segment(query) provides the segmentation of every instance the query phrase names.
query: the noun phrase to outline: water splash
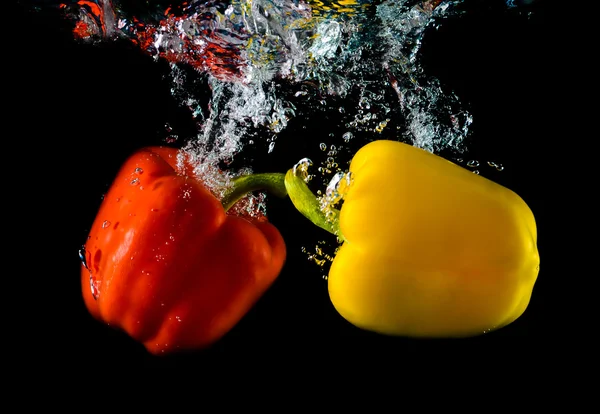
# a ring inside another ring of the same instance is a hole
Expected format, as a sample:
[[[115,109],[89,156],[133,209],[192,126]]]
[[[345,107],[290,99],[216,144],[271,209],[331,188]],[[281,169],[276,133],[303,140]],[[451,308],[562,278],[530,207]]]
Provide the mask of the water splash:
[[[407,142],[432,152],[464,152],[473,118],[453,92],[444,90],[439,81],[425,73],[419,60],[423,39],[429,30],[434,30],[443,19],[462,13],[460,6],[465,0],[387,0],[372,2],[365,0],[193,0],[161,10],[157,5],[135,14],[117,0],[70,0],[60,6],[74,23],[73,35],[84,42],[105,42],[117,39],[129,41],[154,59],[170,62],[171,93],[198,122],[198,136],[182,144],[184,152],[192,156],[196,173],[216,196],[222,195],[233,177],[243,171],[223,171],[222,165],[230,165],[246,145],[256,142],[264,143],[267,154],[276,154],[278,138],[296,117],[301,117],[304,123],[309,123],[325,111],[335,113],[335,119],[322,127],[336,132],[343,143],[384,138]],[[320,170],[333,174],[339,172],[339,162],[329,155]],[[251,198],[245,201],[263,210],[262,197]],[[508,9],[524,2],[506,1]]]

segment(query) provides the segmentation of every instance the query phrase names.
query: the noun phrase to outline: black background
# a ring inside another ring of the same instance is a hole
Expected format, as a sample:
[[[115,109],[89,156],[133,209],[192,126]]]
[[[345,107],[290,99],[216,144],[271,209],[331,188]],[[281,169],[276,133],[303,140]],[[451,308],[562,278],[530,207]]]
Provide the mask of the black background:
[[[577,56],[564,57],[564,31],[556,30],[563,20],[562,10],[557,3],[539,0],[529,6],[511,10],[501,7],[476,7],[472,13],[445,21],[439,29],[426,35],[422,57],[425,68],[449,90],[454,90],[474,115],[473,138],[467,158],[500,160],[506,169],[492,177],[521,195],[534,211],[538,225],[541,268],[530,305],[522,317],[508,327],[480,337],[462,340],[415,340],[380,336],[356,329],[341,318],[330,304],[321,271],[299,250],[327,237],[295,212],[288,201],[269,198],[269,219],[281,230],[288,247],[288,260],[278,280],[246,317],[232,331],[210,349],[187,354],[156,358],[123,334],[93,320],[85,310],[81,297],[79,252],[104,194],[122,162],[137,148],[164,143],[166,122],[184,137],[195,129],[188,113],[170,95],[166,64],[157,62],[122,42],[88,46],[74,41],[68,23],[52,10],[30,12],[24,1],[21,12],[27,29],[19,31],[18,41],[7,45],[10,75],[5,77],[6,88],[14,92],[7,101],[10,127],[6,130],[7,161],[15,165],[8,189],[20,197],[11,205],[27,216],[15,237],[22,258],[20,280],[27,286],[18,297],[22,312],[33,312],[34,318],[16,323],[26,334],[16,343],[49,363],[74,364],[92,371],[111,364],[121,367],[176,368],[191,371],[249,363],[257,367],[290,365],[308,356],[312,359],[327,361],[338,358],[351,365],[363,362],[388,367],[447,358],[488,365],[491,353],[534,358],[541,350],[552,355],[553,363],[566,360],[566,348],[585,341],[586,334],[573,326],[566,303],[573,288],[565,279],[571,269],[567,251],[570,241],[563,236],[569,225],[563,214],[572,189],[561,181],[560,160],[569,156],[560,146],[567,138],[568,121],[565,114],[566,87],[574,74],[567,64],[557,64],[557,55],[576,63]],[[328,138],[315,124],[307,133],[293,127],[280,135],[274,153],[266,154],[266,145],[251,162],[257,171],[284,171],[302,157],[318,157],[318,143]]]

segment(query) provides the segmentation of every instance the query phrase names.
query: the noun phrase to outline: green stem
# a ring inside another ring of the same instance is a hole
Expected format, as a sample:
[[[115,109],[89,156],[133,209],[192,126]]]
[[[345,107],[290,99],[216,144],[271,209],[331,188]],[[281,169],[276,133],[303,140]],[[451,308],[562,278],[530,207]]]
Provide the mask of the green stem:
[[[293,170],[289,170],[285,176],[285,187],[292,202],[296,209],[314,224],[340,238],[343,238],[339,229],[339,210],[332,209],[334,216],[332,220],[328,220],[324,212],[320,209],[320,204],[317,198],[311,191],[303,179],[293,174]]]
[[[316,196],[312,193],[303,179],[293,174],[293,170],[289,170],[286,174],[278,173],[266,173],[245,175],[236,178],[232,180],[232,185],[226,193],[221,201],[226,212],[237,202],[249,193],[254,191],[265,190],[274,195],[281,198],[288,196],[297,210],[317,226],[342,239],[343,238],[339,229],[339,210],[335,209],[331,209],[333,216],[329,221],[321,209],[319,201]]]
[[[285,175],[281,173],[260,173],[241,176],[234,179],[231,187],[221,201],[224,207],[225,211],[227,211],[238,201],[244,197],[249,193],[254,191],[265,190],[281,198],[285,197],[287,193],[286,187],[284,183]]]

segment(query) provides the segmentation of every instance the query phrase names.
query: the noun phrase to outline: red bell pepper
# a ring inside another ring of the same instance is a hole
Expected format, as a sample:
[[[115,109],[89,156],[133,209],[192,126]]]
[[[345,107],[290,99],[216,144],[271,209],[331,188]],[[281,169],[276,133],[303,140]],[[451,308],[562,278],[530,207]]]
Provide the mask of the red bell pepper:
[[[125,162],[103,201],[84,246],[81,276],[85,304],[90,313],[97,319],[122,330],[145,346],[150,353],[161,354],[180,350],[205,348],[220,339],[243,317],[277,277],[284,263],[286,254],[284,241],[278,230],[265,220],[251,220],[226,213],[224,206],[192,173],[191,164],[187,162],[183,171],[177,169],[177,149],[163,147],[153,147],[138,151]],[[262,186],[246,177],[223,203],[229,207],[244,194]],[[281,180],[277,185],[284,187],[281,176],[264,174],[269,179]]]

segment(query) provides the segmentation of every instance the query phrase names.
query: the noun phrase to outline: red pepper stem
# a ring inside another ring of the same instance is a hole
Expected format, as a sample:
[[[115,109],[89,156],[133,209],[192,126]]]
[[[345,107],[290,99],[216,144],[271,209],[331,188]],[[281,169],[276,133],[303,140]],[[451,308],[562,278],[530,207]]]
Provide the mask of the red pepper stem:
[[[291,168],[285,175],[285,185],[288,195],[296,209],[317,226],[344,240],[339,228],[339,210],[335,209],[331,209],[332,216],[328,218],[322,209],[319,200],[308,187],[304,179],[295,175]]]
[[[284,182],[285,175],[281,173],[261,173],[257,174],[253,174],[237,177],[232,180],[232,185],[225,194],[221,201],[224,207],[225,211],[229,210],[235,203],[244,197],[250,192],[264,190],[281,198],[287,196],[287,191]]]

